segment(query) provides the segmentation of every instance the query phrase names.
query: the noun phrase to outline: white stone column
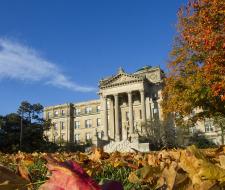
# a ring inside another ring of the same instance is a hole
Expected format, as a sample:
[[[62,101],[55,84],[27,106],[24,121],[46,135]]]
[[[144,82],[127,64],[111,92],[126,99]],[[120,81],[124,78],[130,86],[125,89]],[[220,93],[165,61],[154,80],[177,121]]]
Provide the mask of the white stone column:
[[[146,110],[145,101],[145,97],[144,90],[140,90],[141,102],[141,108],[142,118],[142,122],[146,122]]]
[[[118,94],[114,94],[115,104],[115,139],[116,141],[120,141],[120,136],[119,121],[119,101]]]
[[[115,139],[115,129],[114,125],[115,127],[114,120],[114,105],[112,97],[110,99],[110,118],[109,123],[110,137],[111,138]]]
[[[134,133],[134,129],[133,114],[133,103],[132,96],[132,92],[128,92],[128,97],[129,111],[129,120],[130,134],[133,134]]]
[[[153,111],[154,107],[154,104],[152,98],[150,98],[150,112],[151,120],[154,120],[154,115],[153,113],[154,109]]]
[[[104,126],[103,131],[104,131],[104,135],[103,139],[106,140],[110,139],[108,137],[108,123],[107,108],[107,98],[105,97],[103,97],[103,116],[104,122],[103,120],[104,124],[103,122]]]

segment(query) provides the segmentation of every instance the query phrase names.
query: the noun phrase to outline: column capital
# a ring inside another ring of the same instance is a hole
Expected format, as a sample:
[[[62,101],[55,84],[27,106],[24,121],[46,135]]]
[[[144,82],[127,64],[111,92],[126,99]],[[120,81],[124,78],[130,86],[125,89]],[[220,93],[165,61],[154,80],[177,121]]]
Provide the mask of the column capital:
[[[127,94],[132,94],[133,91],[128,91]]]
[[[139,91],[140,93],[144,93],[146,91],[144,89],[140,89]]]
[[[118,98],[118,93],[113,94],[114,98],[116,95]]]
[[[102,93],[101,97],[104,99],[108,98],[107,97],[107,95],[103,95]]]

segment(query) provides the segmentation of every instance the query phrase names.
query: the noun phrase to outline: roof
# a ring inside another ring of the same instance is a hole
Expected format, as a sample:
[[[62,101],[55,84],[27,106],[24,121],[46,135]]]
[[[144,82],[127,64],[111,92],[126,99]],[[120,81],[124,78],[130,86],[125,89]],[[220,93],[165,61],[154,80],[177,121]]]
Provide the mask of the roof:
[[[151,69],[153,67],[151,66],[147,65],[141,68],[136,71],[137,72],[144,70]]]

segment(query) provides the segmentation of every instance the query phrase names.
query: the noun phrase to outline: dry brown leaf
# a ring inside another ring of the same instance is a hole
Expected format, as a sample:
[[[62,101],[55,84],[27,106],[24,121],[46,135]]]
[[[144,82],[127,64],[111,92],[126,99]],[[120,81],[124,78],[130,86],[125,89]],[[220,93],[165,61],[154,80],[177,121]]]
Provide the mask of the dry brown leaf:
[[[169,168],[164,168],[163,173],[162,171],[162,175],[165,179],[167,186],[168,190],[172,190],[174,185],[177,173],[177,164],[176,162],[172,162]]]
[[[219,157],[220,165],[224,170],[225,168],[225,155],[220,155]]]
[[[157,183],[157,181],[161,174],[160,168],[159,167],[145,166],[144,167],[133,172],[131,172],[128,178],[128,180],[132,183],[148,183],[150,185],[156,185]]]
[[[216,180],[221,182],[225,182],[225,169],[221,168],[220,167],[209,162],[203,161],[202,160],[200,169],[198,173],[202,178],[212,180]]]
[[[3,166],[0,165],[0,190],[28,190],[29,188],[28,186],[29,182],[22,178],[17,175],[12,171]]]
[[[212,188],[216,183],[216,181],[214,180],[204,180],[199,186],[198,188],[197,186],[197,189],[202,190],[212,190]]]
[[[193,184],[200,184],[201,182],[201,178],[198,174],[198,172],[200,168],[200,160],[196,158],[193,154],[193,153],[188,150],[185,150],[181,152],[180,162],[179,163],[179,167],[181,167],[188,175],[192,181]]]
[[[19,164],[18,167],[18,172],[20,176],[24,179],[28,181],[31,181],[30,175],[28,170],[27,167],[21,164]]]
[[[170,159],[171,158],[173,160],[179,161],[180,160],[181,152],[180,150],[172,150],[167,152],[169,152]]]
[[[93,152],[92,153],[89,158],[91,160],[97,162],[95,161],[99,161],[102,156],[103,152],[103,150],[99,148],[94,148]]]
[[[153,153],[154,154],[148,154],[148,164],[151,166],[155,166],[159,165],[160,162],[157,155]]]

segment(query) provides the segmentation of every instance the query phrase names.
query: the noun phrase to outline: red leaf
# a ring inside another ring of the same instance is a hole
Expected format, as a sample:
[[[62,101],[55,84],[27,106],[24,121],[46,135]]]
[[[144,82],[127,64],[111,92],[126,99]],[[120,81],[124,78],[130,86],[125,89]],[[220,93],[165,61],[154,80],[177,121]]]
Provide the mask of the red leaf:
[[[86,173],[80,165],[73,161],[59,162],[51,157],[47,157],[48,162],[47,166],[50,172],[51,170],[52,174],[49,180],[44,184],[40,187],[40,190],[91,190],[101,190],[101,187]]]

